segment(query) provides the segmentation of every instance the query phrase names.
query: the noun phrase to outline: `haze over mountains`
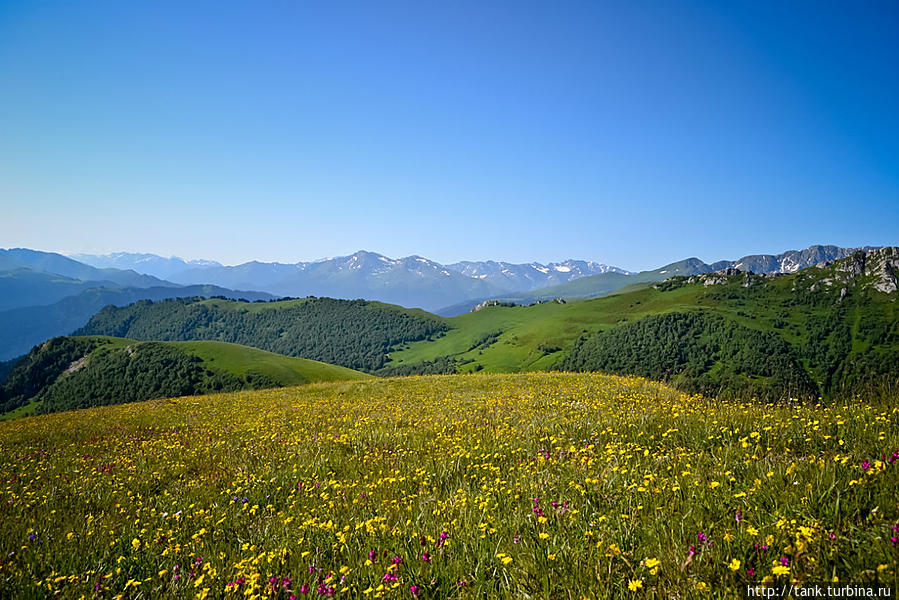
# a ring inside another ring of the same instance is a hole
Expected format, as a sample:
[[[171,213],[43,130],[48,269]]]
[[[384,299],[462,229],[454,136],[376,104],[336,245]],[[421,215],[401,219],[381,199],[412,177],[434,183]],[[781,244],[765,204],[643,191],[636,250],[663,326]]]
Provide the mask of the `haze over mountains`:
[[[97,267],[111,266],[164,277],[173,282],[186,285],[199,283],[212,284],[234,289],[263,290],[277,295],[300,297],[310,295],[344,298],[365,298],[434,310],[453,303],[489,295],[514,293],[562,283],[583,277],[608,272],[629,273],[623,269],[591,261],[575,260],[544,264],[538,263],[518,264],[494,261],[465,261],[444,265],[417,255],[396,259],[372,252],[361,250],[352,255],[297,263],[268,263],[253,261],[234,266],[225,266],[209,260],[189,261],[175,257],[165,258],[148,254],[117,253],[105,255],[76,255],[77,259]]]
[[[168,272],[167,280],[181,285],[210,284],[232,289],[259,290],[279,296],[303,297],[309,295],[351,299],[362,298],[422,308],[445,315],[457,305],[469,307],[482,300],[496,298],[531,301],[561,297],[586,297],[605,294],[630,284],[660,281],[670,276],[706,273],[730,267],[757,273],[792,272],[824,261],[842,258],[861,248],[816,245],[803,250],[793,250],[773,255],[749,255],[738,259],[706,263],[697,258],[690,258],[647,271],[636,273],[598,262],[572,259],[557,263],[532,263],[518,264],[499,261],[463,261],[445,265],[417,255],[396,259],[362,249],[352,255],[305,262],[287,263],[253,261],[233,266],[225,266],[210,260],[190,261],[144,254],[79,255],[80,259],[94,266],[116,265],[146,274]]]
[[[164,279],[168,279],[174,274],[192,268],[214,267],[223,265],[215,261],[207,260],[189,260],[174,256],[166,258],[154,254],[142,253],[115,252],[103,255],[83,254],[73,254],[70,258],[98,268],[111,268],[125,270],[132,270]]]
[[[546,264],[536,263],[518,264],[496,261],[465,261],[444,265],[417,255],[396,259],[363,250],[348,256],[291,264],[254,261],[230,267],[214,261],[162,257],[151,254],[115,253],[107,255],[78,255],[79,261],[59,254],[19,248],[0,251],[0,361],[19,356],[35,344],[52,336],[70,334],[106,305],[122,306],[138,300],[199,296],[220,296],[253,300],[310,296],[375,300],[410,307],[419,307],[447,317],[466,312],[488,298],[524,303],[563,297],[578,298],[604,295],[633,284],[656,282],[675,275],[696,275],[730,267],[760,273],[786,273],[845,257],[859,249],[830,246],[815,246],[774,255],[753,255],[709,264],[693,257],[652,270],[634,273],[598,262],[575,260]]]

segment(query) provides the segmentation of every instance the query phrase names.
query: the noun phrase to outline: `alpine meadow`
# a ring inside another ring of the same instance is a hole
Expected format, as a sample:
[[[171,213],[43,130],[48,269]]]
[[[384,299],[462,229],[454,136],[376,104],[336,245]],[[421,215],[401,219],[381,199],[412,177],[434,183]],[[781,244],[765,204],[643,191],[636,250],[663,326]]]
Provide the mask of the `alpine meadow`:
[[[888,0],[831,3],[614,1],[337,3],[0,1],[0,509],[0,600],[706,600],[892,598],[899,594],[899,60],[899,5]]]

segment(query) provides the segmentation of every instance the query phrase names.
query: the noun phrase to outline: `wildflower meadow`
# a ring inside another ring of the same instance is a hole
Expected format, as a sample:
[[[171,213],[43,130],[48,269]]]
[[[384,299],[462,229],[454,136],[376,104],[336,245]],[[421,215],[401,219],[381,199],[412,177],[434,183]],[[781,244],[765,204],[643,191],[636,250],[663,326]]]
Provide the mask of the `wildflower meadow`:
[[[836,403],[765,403],[690,396],[644,379],[593,374],[542,373],[515,375],[447,375],[307,385],[302,387],[161,400],[0,422],[0,596],[11,598],[635,598],[741,597],[744,584],[763,582],[879,582],[896,587],[899,552],[899,406],[851,399]]]

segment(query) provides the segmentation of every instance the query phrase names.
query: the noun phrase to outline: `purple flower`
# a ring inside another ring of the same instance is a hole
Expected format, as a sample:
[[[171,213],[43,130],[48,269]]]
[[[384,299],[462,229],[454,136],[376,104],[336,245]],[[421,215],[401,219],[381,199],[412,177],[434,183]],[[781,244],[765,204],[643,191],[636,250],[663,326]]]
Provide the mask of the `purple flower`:
[[[779,560],[782,566],[789,566],[790,562],[788,558],[784,556],[781,556]]]
[[[418,588],[420,587],[414,584],[410,586],[410,591],[414,597],[418,597],[420,588]]]

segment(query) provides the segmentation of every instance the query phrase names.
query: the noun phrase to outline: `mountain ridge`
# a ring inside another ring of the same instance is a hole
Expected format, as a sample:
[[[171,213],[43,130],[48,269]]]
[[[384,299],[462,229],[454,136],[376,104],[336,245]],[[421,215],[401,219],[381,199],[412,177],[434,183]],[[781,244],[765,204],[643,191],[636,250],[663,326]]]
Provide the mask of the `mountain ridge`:
[[[722,260],[709,264],[695,257],[680,260],[658,268],[625,275],[620,273],[610,272],[580,278],[561,284],[520,293],[480,299],[471,306],[490,299],[508,302],[524,303],[550,300],[556,298],[584,298],[597,297],[614,292],[632,284],[645,284],[661,282],[670,277],[679,275],[686,276],[708,273],[730,268],[757,273],[793,273],[820,263],[845,258],[858,251],[870,251],[880,247],[868,246],[853,248],[817,244],[801,250],[790,250],[777,254],[763,254],[749,255],[733,260]],[[437,313],[446,316],[454,316],[465,312],[466,303],[440,308]]]

